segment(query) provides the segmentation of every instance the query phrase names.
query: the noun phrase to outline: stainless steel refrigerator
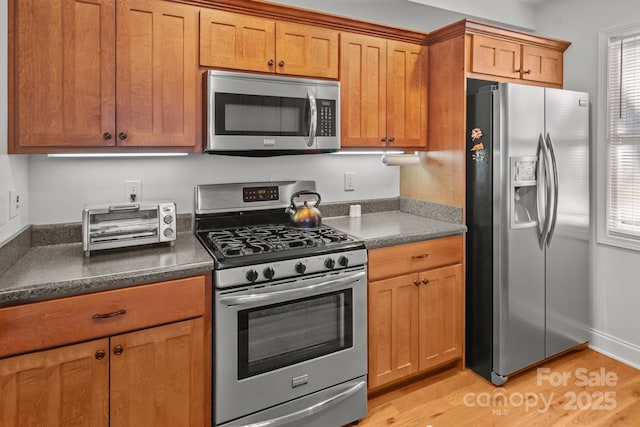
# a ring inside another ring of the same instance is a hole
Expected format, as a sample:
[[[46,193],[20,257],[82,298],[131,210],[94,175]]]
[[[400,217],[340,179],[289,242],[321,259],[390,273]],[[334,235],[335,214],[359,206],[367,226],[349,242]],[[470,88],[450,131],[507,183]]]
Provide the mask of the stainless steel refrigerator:
[[[589,101],[586,93],[506,83],[498,84],[469,79],[467,102],[466,219],[468,228],[466,251],[466,365],[498,386],[503,384],[511,374],[586,342],[588,318],[589,190]]]

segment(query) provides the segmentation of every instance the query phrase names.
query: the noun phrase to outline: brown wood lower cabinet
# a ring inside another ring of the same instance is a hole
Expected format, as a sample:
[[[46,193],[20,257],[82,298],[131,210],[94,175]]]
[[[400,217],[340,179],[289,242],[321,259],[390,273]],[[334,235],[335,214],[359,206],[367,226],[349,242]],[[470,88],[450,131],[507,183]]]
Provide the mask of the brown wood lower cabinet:
[[[211,361],[210,304],[211,275],[185,278],[15,306],[0,308],[0,427],[44,426],[49,427],[177,427],[201,427],[209,424],[210,414]]]
[[[374,389],[462,358],[463,318],[463,284],[461,263],[450,266],[369,282],[369,335],[369,390]]]
[[[105,338],[78,344],[2,359],[0,359],[0,426],[20,427],[25,426],[69,427],[105,427],[109,425],[109,339]]]
[[[180,426],[204,426],[205,378],[203,342],[204,326],[203,317],[73,345],[6,358],[0,361],[0,426],[90,427],[161,426],[171,427]]]

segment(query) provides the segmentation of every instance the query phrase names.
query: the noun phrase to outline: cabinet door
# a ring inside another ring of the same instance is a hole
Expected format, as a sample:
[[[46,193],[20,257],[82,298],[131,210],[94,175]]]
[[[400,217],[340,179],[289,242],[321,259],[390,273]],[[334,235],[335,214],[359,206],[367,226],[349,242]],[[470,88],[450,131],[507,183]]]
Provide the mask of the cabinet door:
[[[462,357],[462,349],[464,297],[461,264],[420,273],[420,285],[419,289],[420,311],[419,315],[420,331],[420,370],[424,370]]]
[[[427,126],[428,74],[428,51],[426,46],[393,41],[388,41],[387,95],[387,147],[407,147],[424,148],[427,144]]]
[[[166,146],[195,147],[196,114],[198,70],[196,56],[198,8],[164,1],[130,0],[118,4],[117,17],[118,29],[117,52],[117,144],[121,146]]]
[[[205,368],[204,363],[204,322],[202,318],[175,323],[112,337],[110,341],[111,353],[111,398],[110,403],[111,427],[143,426],[164,427],[186,426],[199,427],[204,425]]]
[[[15,32],[14,58],[15,62],[15,106],[12,112],[15,138],[13,152],[43,152],[28,149],[32,147],[61,147],[78,146],[89,147],[114,145],[115,119],[115,0],[54,0],[45,2],[23,1],[14,0]]]
[[[338,78],[338,32],[329,29],[285,22],[276,22],[276,72],[281,73],[295,75],[328,78]]]
[[[475,73],[480,73],[512,78],[520,78],[521,74],[521,44],[477,35],[473,35],[472,46],[471,67],[471,71]]]
[[[384,147],[386,132],[386,108],[387,40],[379,38],[347,33],[342,33],[340,40],[341,124],[341,146],[346,147]]]
[[[275,72],[275,22],[271,20],[229,12],[202,9],[200,13],[200,65],[210,67],[218,67],[254,71]]]
[[[109,370],[108,339],[102,339],[4,359],[0,359],[0,426],[107,427],[109,423]],[[97,354],[101,349],[103,356]]]
[[[368,372],[369,388],[374,388],[408,376],[418,371],[419,356],[418,329],[418,299],[419,285],[417,274],[412,274],[369,283],[368,292],[369,303],[368,312],[369,361]]]
[[[522,46],[522,79],[547,83],[551,83],[561,85],[563,81],[563,53],[557,50],[541,48],[530,46]]]

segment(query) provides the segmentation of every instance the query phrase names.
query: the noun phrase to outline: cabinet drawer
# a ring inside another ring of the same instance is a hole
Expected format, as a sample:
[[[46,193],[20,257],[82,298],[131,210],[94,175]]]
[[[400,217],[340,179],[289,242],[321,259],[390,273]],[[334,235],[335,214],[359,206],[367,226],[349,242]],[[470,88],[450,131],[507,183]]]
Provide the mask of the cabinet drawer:
[[[84,295],[76,296],[0,309],[0,357],[77,342],[203,315],[205,311],[205,276],[193,277]]]
[[[368,276],[370,281],[396,276],[409,273],[422,271],[437,267],[459,263],[462,261],[463,248],[462,243],[462,236],[452,236],[450,237],[437,239],[370,250],[368,254]]]

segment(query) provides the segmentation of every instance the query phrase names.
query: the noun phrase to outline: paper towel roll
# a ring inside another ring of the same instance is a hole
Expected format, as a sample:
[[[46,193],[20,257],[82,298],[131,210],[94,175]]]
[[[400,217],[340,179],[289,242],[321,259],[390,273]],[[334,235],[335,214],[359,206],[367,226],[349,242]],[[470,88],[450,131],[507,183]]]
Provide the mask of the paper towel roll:
[[[420,160],[419,155],[415,154],[408,154],[404,155],[394,155],[386,156],[388,155],[383,155],[381,160],[384,165],[389,166],[397,166],[414,165],[419,164]]]

